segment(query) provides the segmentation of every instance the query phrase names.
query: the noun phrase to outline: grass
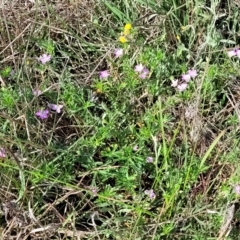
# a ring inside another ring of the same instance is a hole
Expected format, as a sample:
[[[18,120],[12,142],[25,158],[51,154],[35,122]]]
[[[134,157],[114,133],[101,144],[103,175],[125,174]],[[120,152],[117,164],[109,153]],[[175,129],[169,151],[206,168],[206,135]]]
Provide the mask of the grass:
[[[236,187],[240,181],[238,160],[240,151],[239,136],[239,58],[235,56],[230,58],[226,52],[239,47],[239,5],[231,1],[214,1],[140,0],[64,1],[58,2],[38,1],[21,4],[14,0],[1,4],[0,37],[0,109],[1,187],[0,196],[1,204],[0,221],[1,239],[129,239],[133,240],[148,239],[237,239],[239,234],[239,194]],[[192,78],[181,92],[178,88],[183,82],[180,77],[191,69],[197,70],[197,76]],[[36,111],[48,109],[49,115],[44,119],[37,117]],[[51,60],[43,65],[38,58],[44,54],[51,55]],[[144,75],[135,71],[139,63],[146,67]],[[116,59],[114,52],[117,47],[123,49],[123,55]],[[58,114],[49,104],[64,105]],[[123,35],[125,23],[132,23],[132,28]],[[101,78],[100,73],[107,70],[110,75],[106,78]],[[126,44],[119,41],[120,35],[126,37]],[[42,90],[40,95],[33,94],[34,90]],[[171,85],[178,78],[178,87]]]

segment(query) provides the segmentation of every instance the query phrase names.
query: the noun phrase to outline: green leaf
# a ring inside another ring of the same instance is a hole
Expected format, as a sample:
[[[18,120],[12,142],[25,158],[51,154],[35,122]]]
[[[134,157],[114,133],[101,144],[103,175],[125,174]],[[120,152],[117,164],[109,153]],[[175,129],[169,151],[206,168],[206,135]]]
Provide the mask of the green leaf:
[[[224,135],[225,131],[222,131],[212,143],[207,151],[203,157],[200,164],[200,169],[202,168],[206,160],[212,151],[213,149],[219,141],[222,136]]]
[[[113,13],[115,15],[122,21],[124,20],[125,16],[123,13],[124,12],[122,12],[116,7],[111,5],[106,1],[104,1],[104,3]]]

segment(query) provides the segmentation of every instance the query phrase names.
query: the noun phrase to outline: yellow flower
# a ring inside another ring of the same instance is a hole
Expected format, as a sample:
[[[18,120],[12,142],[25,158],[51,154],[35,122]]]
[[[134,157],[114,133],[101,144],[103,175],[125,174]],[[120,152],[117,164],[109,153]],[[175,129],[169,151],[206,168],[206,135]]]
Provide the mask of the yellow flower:
[[[127,42],[127,38],[125,36],[121,36],[120,35],[119,40],[121,43],[126,43]]]
[[[180,36],[178,35],[176,35],[176,39],[180,42]]]
[[[187,28],[185,26],[181,26],[181,30],[183,31]]]
[[[128,24],[125,24],[124,28],[124,32],[125,30],[129,30],[133,27],[132,26],[130,23],[126,23]]]
[[[129,23],[125,24],[124,28],[123,35],[126,36],[130,34],[130,30],[132,27],[133,26]]]

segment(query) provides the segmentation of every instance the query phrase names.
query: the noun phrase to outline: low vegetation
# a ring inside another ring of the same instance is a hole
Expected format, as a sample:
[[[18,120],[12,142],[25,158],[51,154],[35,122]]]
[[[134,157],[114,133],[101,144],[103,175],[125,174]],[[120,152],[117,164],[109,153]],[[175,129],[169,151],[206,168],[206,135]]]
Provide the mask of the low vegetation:
[[[238,1],[176,0],[107,0],[57,1],[35,0],[27,1],[4,1],[0,2],[0,109],[0,179],[1,183],[0,200],[1,205],[0,220],[1,239],[121,239],[125,240],[156,239],[219,239],[236,240],[239,235],[239,207],[240,185],[239,164],[240,146],[239,141],[240,111],[239,103],[240,85],[240,38],[239,13],[240,5]]]

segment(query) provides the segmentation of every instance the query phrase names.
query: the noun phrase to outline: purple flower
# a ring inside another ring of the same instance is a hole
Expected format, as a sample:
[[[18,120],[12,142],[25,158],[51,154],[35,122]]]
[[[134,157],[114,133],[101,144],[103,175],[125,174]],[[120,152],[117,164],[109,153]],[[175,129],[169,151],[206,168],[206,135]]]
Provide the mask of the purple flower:
[[[187,81],[185,82],[189,82],[191,79],[191,78],[190,74],[183,74],[182,76],[182,80]]]
[[[149,163],[152,163],[153,161],[153,157],[149,157],[151,156],[147,157],[146,161]]]
[[[178,83],[178,79],[174,80],[172,80],[172,82],[171,86],[173,87],[177,87]]]
[[[234,49],[232,50],[227,51],[228,58],[229,57],[237,56],[236,55],[236,50]]]
[[[36,96],[38,96],[42,94],[42,91],[38,89],[34,90],[33,89],[33,94]]]
[[[39,62],[40,60],[42,64],[44,64],[50,61],[51,59],[51,55],[44,54],[42,55],[38,58],[39,60]]]
[[[188,70],[188,76],[189,74],[191,78],[194,78],[198,75],[196,70],[194,69],[190,70]]]
[[[116,50],[115,48],[114,54],[116,58],[118,58],[122,56],[123,54],[123,49],[117,48]]]
[[[153,190],[154,189],[149,189],[151,190],[145,190],[144,193],[149,196],[149,197],[151,200],[155,198],[156,196]]]
[[[108,72],[108,70],[103,70],[105,71],[101,71],[100,74],[100,79],[104,79],[109,77],[110,75]]]
[[[135,145],[133,148],[134,151],[137,151],[138,149],[138,145]]]
[[[146,78],[148,73],[149,73],[149,70],[148,69],[144,67],[143,71],[142,72],[139,76],[141,79],[145,79]]]
[[[236,55],[239,59],[240,57],[240,49],[237,49],[236,51]]]
[[[4,148],[1,148],[0,151],[0,158],[5,158],[6,156],[6,152]]]
[[[180,92],[184,91],[184,89],[185,91],[188,85],[188,84],[184,82],[180,84],[177,86],[177,88],[179,91]]]
[[[146,78],[148,73],[149,73],[149,71],[145,66],[140,63],[141,64],[136,65],[134,71],[141,74],[138,76],[142,79],[145,79]]]
[[[235,189],[235,193],[239,195],[240,195],[240,185],[236,185],[234,191]]]
[[[49,110],[45,109],[47,110],[38,110],[40,111],[36,112],[36,116],[43,120],[43,119],[47,119],[49,115]]]
[[[48,103],[48,107],[52,110],[57,111],[55,112],[60,113],[62,108],[63,108],[63,105],[52,104]]]
[[[140,73],[142,73],[145,68],[142,64],[138,64],[137,66],[136,64],[134,71]]]

